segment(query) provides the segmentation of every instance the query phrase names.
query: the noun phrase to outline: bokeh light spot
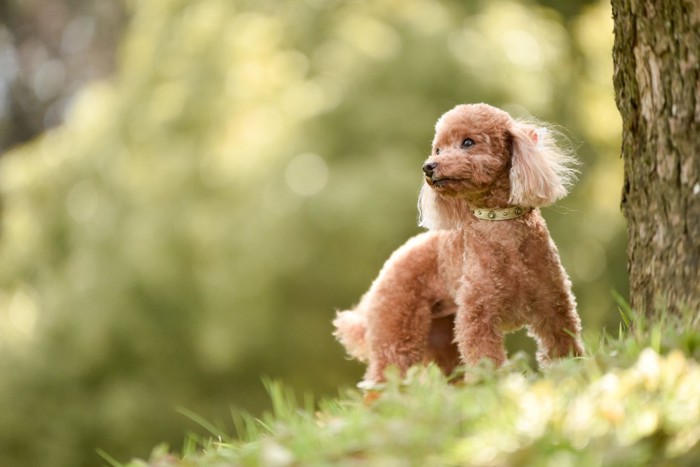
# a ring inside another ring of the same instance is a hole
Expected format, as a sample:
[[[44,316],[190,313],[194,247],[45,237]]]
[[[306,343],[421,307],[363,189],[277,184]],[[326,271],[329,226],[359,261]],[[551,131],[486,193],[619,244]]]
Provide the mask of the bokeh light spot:
[[[504,51],[509,60],[513,63],[520,66],[532,68],[541,68],[543,62],[540,47],[536,39],[530,33],[520,30],[504,31],[502,38]]]
[[[68,211],[71,217],[79,223],[85,222],[91,219],[97,210],[99,203],[98,195],[94,186],[88,182],[83,181],[78,183],[69,191],[66,202]]]
[[[32,290],[19,289],[10,299],[8,305],[8,320],[16,332],[25,336],[29,336],[34,329],[37,319],[37,306],[32,296]]]
[[[38,99],[42,101],[46,101],[60,94],[64,86],[65,80],[65,68],[63,63],[59,60],[49,60],[42,64],[34,75],[32,85],[35,94]]]
[[[327,182],[329,173],[327,165],[325,161],[321,156],[311,153],[305,153],[297,156],[288,163],[285,175],[287,184],[292,191],[297,194],[303,196],[313,196],[322,190],[325,186]]]
[[[401,42],[397,33],[390,27],[384,23],[370,17],[359,15],[349,15],[340,28],[340,33],[343,38],[362,52],[368,56],[377,59],[386,59],[390,58],[396,54],[401,46]]]
[[[63,33],[61,41],[61,48],[64,53],[71,54],[76,54],[82,52],[89,46],[93,39],[95,30],[95,20],[87,16],[80,16],[71,21],[66,27]]]

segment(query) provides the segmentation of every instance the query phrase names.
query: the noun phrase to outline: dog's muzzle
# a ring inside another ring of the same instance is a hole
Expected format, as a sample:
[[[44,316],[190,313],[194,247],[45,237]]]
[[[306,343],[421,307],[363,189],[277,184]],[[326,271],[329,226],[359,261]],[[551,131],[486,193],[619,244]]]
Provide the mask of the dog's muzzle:
[[[426,177],[432,178],[434,173],[434,171],[437,167],[439,163],[433,162],[429,163],[427,163],[423,165],[422,169]]]

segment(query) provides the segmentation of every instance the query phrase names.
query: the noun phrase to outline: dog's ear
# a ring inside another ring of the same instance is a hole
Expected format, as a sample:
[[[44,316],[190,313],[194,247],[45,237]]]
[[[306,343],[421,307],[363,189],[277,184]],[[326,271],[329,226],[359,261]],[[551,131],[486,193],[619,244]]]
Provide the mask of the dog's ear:
[[[468,208],[465,201],[459,198],[445,197],[438,194],[425,182],[421,189],[418,202],[419,218],[419,226],[432,230],[446,230],[458,228],[463,224]]]
[[[569,187],[576,174],[574,167],[576,163],[572,155],[565,149],[558,147],[551,131],[543,127],[539,128],[522,122],[514,121],[509,130],[509,134],[512,144],[512,161],[510,173],[510,184],[511,192],[509,202],[514,205],[530,207],[539,207],[549,205],[566,195]]]

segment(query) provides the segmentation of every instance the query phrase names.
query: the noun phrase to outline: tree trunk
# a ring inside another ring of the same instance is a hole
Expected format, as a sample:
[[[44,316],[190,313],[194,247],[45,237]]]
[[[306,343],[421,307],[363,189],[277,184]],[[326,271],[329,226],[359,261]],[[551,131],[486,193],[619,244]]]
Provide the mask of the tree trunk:
[[[635,311],[656,317],[665,310],[676,312],[686,306],[700,313],[700,4],[697,0],[612,0],[615,40],[613,52],[616,101],[623,120],[622,154],[625,176],[622,198],[622,209],[628,223],[628,263],[631,305]]]

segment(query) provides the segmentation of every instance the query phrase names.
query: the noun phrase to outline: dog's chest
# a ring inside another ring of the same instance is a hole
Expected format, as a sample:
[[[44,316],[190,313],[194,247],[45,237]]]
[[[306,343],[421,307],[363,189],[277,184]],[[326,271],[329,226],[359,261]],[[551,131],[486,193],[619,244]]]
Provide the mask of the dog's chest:
[[[466,233],[465,240],[466,244],[465,271],[467,276],[484,278],[494,284],[506,284],[517,289],[520,283],[520,279],[532,266],[531,256],[533,252],[533,242],[532,233],[520,225],[507,225],[500,222],[491,222],[487,224],[479,226]]]

